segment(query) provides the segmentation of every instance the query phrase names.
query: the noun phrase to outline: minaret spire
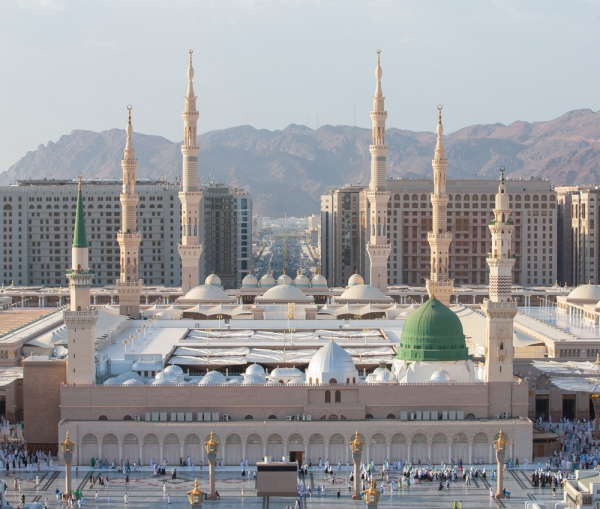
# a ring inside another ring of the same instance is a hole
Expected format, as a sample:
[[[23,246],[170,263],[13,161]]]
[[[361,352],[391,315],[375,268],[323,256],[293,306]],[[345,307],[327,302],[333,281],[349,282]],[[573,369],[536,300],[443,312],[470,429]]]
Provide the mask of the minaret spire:
[[[447,230],[447,206],[449,199],[446,189],[447,178],[446,174],[448,164],[443,143],[442,105],[438,105],[438,122],[436,127],[437,139],[432,162],[433,174],[433,193],[431,193],[432,213],[432,231],[428,233],[428,241],[430,245],[430,279],[426,281],[429,297],[433,299],[433,282],[435,282],[435,297],[445,305],[450,305],[450,298],[454,288],[453,283],[449,276],[449,250],[453,235]]]
[[[515,262],[514,254],[511,249],[512,235],[514,227],[513,222],[510,218],[511,210],[504,175],[504,167],[502,167],[499,188],[495,198],[494,219],[489,226],[492,239],[492,251],[488,253],[487,260],[490,272],[489,279],[489,299],[484,300],[482,307],[487,319],[486,355],[485,378],[487,382],[501,382],[512,383],[513,377],[513,323],[514,317],[517,313],[517,303],[511,297],[512,283],[512,269]],[[500,413],[509,409],[496,409],[493,413]]]
[[[370,234],[367,249],[370,261],[369,284],[385,292],[388,287],[388,260],[391,249],[387,236],[388,224],[387,204],[390,199],[390,192],[386,191],[387,173],[387,156],[388,148],[385,142],[385,125],[387,117],[381,85],[382,70],[381,65],[381,51],[377,49],[377,64],[375,72],[376,82],[376,87],[373,99],[373,109],[370,114],[372,122],[372,143],[369,148],[371,155],[371,178],[367,195],[370,206]]]
[[[138,276],[139,247],[141,242],[141,236],[137,228],[137,210],[138,196],[135,191],[137,162],[133,145],[132,106],[128,104],[128,119],[126,129],[126,142],[123,158],[121,162],[123,173],[122,191],[120,195],[122,218],[121,230],[117,233],[117,239],[120,249],[120,276],[116,283],[116,288],[119,299],[119,314],[139,318],[140,297],[143,283]]]
[[[95,327],[98,317],[98,310],[90,308],[90,292],[94,271],[90,270],[88,266],[89,255],[85,227],[85,222],[82,189],[82,179],[80,175],[78,182],[78,190],[72,249],[72,268],[66,271],[66,275],[69,281],[70,303],[69,309],[64,311],[63,316],[68,333],[67,384],[79,383],[84,384],[95,384]]]
[[[199,114],[196,108],[196,99],[193,86],[194,71],[192,62],[193,50],[189,49],[189,63],[187,72],[188,80],[187,94],[184,99],[184,110],[182,114],[184,125],[184,140],[181,149],[183,156],[182,179],[182,188],[178,196],[182,204],[181,225],[181,244],[179,244],[178,249],[182,262],[182,288],[185,293],[200,283],[200,260],[203,248],[200,239],[200,225],[199,217],[202,194],[199,190],[198,160],[199,148],[197,144],[197,125]]]

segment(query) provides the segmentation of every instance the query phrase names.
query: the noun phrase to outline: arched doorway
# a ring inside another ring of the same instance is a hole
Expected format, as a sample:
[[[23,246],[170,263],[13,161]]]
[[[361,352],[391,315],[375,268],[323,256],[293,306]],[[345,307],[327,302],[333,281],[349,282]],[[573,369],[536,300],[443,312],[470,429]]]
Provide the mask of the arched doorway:
[[[281,461],[284,454],[283,439],[281,435],[277,433],[274,433],[269,436],[267,440],[267,456],[271,457],[273,461]]]
[[[194,465],[198,465],[202,458],[202,445],[199,438],[200,437],[196,434],[193,433],[186,436],[184,442],[184,454],[187,462],[187,457],[189,456],[191,461]]]
[[[226,454],[225,463],[229,465],[239,465],[243,459],[243,452],[242,439],[237,433],[233,433],[228,435],[226,439]]]
[[[160,446],[158,436],[154,434],[149,434],[144,437],[143,442],[142,456],[142,461],[144,465],[149,465],[151,461],[158,463],[162,461],[160,457]]]
[[[422,433],[417,433],[412,437],[411,444],[411,454],[413,463],[418,464],[419,462],[422,464],[427,462],[428,456],[428,450],[427,437]]]
[[[318,459],[325,456],[325,449],[324,445],[325,443],[323,435],[317,433],[310,435],[307,450],[307,456],[305,460],[306,462],[310,461],[314,464],[318,464]],[[329,457],[324,459],[330,459],[330,462],[334,463]]]
[[[397,433],[392,436],[391,443],[391,455],[394,460],[402,460],[406,462],[408,461],[408,452],[407,439],[405,435],[401,433]]]
[[[452,455],[454,460],[458,461],[460,458],[465,464],[469,462],[469,449],[468,438],[466,434],[461,432],[454,436],[452,443]]]
[[[370,447],[369,452],[370,456],[369,460],[372,460],[376,464],[383,464],[386,458],[387,452],[387,441],[385,436],[381,433],[375,433],[371,438],[370,443]]]
[[[128,461],[132,467],[134,462],[139,462],[140,458],[140,453],[139,442],[138,438],[135,434],[129,433],[123,439],[123,460],[127,463]]]
[[[450,463],[450,458],[448,458],[448,441],[447,436],[443,433],[438,433],[433,436],[432,442],[432,457],[431,459],[433,463],[441,463],[443,460],[446,464]]]
[[[473,461],[477,463],[479,459],[482,459],[484,463],[489,463],[490,447],[487,435],[482,432],[476,434],[473,440]]]
[[[80,460],[82,465],[91,465],[91,461],[93,457],[97,462],[99,459],[99,455],[98,438],[93,434],[87,434],[82,437],[81,445]]]
[[[349,439],[347,442],[342,434],[336,433],[331,436],[329,440],[329,458],[331,463],[335,464],[339,461],[345,464],[346,458],[346,450],[349,446]]]
[[[255,465],[255,464],[263,459],[263,443],[262,439],[259,434],[254,433],[249,436],[246,441],[246,458],[251,465]]]
[[[180,438],[176,435],[172,433],[165,436],[163,446],[163,451],[164,457],[167,461],[168,465],[178,465],[181,453]]]

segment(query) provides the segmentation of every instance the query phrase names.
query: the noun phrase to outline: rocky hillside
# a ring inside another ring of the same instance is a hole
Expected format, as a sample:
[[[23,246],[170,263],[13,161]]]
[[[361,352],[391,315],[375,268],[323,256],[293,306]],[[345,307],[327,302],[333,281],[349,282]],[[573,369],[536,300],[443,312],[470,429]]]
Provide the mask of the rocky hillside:
[[[324,126],[316,130],[297,125],[291,125],[280,131],[258,130],[246,125],[207,133],[199,137],[200,152],[199,161],[201,182],[211,178],[248,189],[254,197],[256,212],[273,216],[317,213],[319,209],[319,196],[329,188],[347,183],[368,183],[370,168],[369,150],[370,130],[345,126]],[[499,166],[505,166],[510,176],[549,178],[554,185],[600,183],[600,114],[587,110],[576,110],[548,122],[516,122],[507,126],[499,124],[469,126],[445,137],[450,178],[495,178]],[[100,133],[78,130],[25,155],[21,160],[0,175],[0,185],[5,185],[18,179],[73,178],[79,173],[100,178],[121,177],[120,165],[125,139],[125,131],[114,129]],[[430,175],[435,138],[433,133],[389,129],[386,134],[389,148],[388,173],[390,177],[416,178]],[[182,156],[178,144],[161,137],[135,133],[134,140],[140,178],[165,177],[173,181],[180,172]]]

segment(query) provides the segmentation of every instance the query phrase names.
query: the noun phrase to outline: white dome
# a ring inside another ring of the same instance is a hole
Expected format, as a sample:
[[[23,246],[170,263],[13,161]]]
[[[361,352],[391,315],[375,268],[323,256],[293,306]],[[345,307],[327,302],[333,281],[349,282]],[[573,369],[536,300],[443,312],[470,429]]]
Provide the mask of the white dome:
[[[566,300],[585,300],[596,301],[600,300],[600,286],[591,284],[585,284],[579,286],[570,292]]]
[[[348,287],[352,287],[358,285],[362,285],[364,284],[364,280],[362,276],[356,273],[349,278],[348,283]]]
[[[289,380],[287,383],[287,385],[303,385],[306,383],[304,379],[300,378],[296,378]]]
[[[447,371],[440,369],[439,369],[432,374],[430,378],[431,383],[432,382],[447,382],[452,381],[452,379],[450,375]]]
[[[383,370],[378,373],[375,377],[375,381],[378,383],[392,383],[396,382],[396,378],[394,374],[388,369],[387,368],[383,368]]]
[[[261,277],[260,282],[260,286],[262,287],[269,288],[275,286],[275,281],[273,277],[269,274],[266,274]]]
[[[177,375],[182,375],[184,374],[183,370],[180,366],[176,365],[169,365],[163,370],[166,374],[168,372],[173,373]]]
[[[107,386],[110,385],[120,385],[122,384],[122,380],[120,380],[116,377],[112,377],[114,378],[110,378],[105,381],[104,381],[103,385]]]
[[[344,302],[377,303],[391,303],[392,299],[386,296],[378,289],[372,286],[363,284],[358,284],[354,286],[351,286],[343,292],[340,297],[336,298],[336,302],[340,303]]]
[[[373,375],[375,375],[375,376],[380,373],[386,371],[387,369],[386,367],[380,366],[373,371]]]
[[[333,379],[342,384],[348,379],[356,378],[358,374],[357,370],[351,357],[343,348],[338,345],[334,341],[330,341],[316,352],[310,362],[306,372],[307,379],[313,379],[316,383],[317,379],[321,383],[327,383]]]
[[[277,280],[277,284],[280,285],[290,285],[292,284],[292,280],[291,277],[286,274],[282,274]]]
[[[170,381],[162,379],[157,379],[159,380],[155,380],[149,385],[156,386],[163,386],[172,385],[174,384]]]
[[[283,368],[278,367],[274,369],[268,376],[273,379],[278,378],[304,378],[304,374],[296,368],[283,367]]]
[[[214,274],[209,275],[205,280],[205,285],[211,285],[219,287],[223,286],[222,285],[221,280],[219,276],[213,273]]]
[[[289,284],[275,286],[266,291],[262,296],[256,298],[256,303],[268,302],[287,303],[291,302],[312,303],[313,301],[312,297],[307,296],[303,291],[296,287]]]
[[[255,363],[247,367],[245,373],[249,375],[264,375],[265,373],[264,367]]]
[[[123,386],[142,385],[145,385],[141,380],[135,379],[130,379],[122,383]]]
[[[235,385],[240,384],[243,382],[238,378],[233,378],[226,383],[229,385]]]
[[[223,374],[217,371],[209,371],[202,379],[197,385],[216,385],[221,384],[225,382],[225,378]]]
[[[141,378],[139,374],[132,371],[128,371],[127,372],[120,374],[115,378],[122,382],[129,380],[136,379],[140,380],[139,379]]]
[[[257,288],[259,285],[258,279],[252,274],[248,274],[243,278],[242,283],[242,287],[245,288]]]
[[[261,385],[265,384],[266,380],[264,376],[253,374],[249,374],[251,375],[244,375],[244,379],[242,383],[242,385]]]
[[[219,287],[211,285],[200,285],[191,289],[181,300],[188,301],[214,303],[227,302],[232,302],[234,299],[230,297]]]
[[[310,281],[306,275],[302,274],[301,274],[296,277],[294,281],[294,285],[297,287],[310,287]]]
[[[166,369],[162,371],[157,373],[155,377],[155,380],[163,380],[171,382],[175,382],[179,380],[179,376],[175,373],[171,371],[167,371]]]
[[[316,274],[312,279],[311,283],[312,287],[327,287],[328,285],[326,278],[322,275],[320,274]]]

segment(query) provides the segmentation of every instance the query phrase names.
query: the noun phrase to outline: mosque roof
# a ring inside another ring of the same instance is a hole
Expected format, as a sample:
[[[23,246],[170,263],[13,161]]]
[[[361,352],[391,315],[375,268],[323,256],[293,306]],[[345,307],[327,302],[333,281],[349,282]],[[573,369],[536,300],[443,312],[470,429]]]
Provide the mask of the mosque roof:
[[[260,278],[260,283],[261,287],[271,287],[275,285],[275,279],[269,274],[265,274]]]
[[[258,287],[259,283],[257,277],[252,274],[248,274],[243,278],[242,283],[242,287],[244,287],[253,288]]]
[[[83,248],[88,247],[86,236],[84,216],[84,210],[82,194],[81,189],[81,182],[79,182],[78,189],[76,212],[72,247],[79,248]]]
[[[262,375],[266,374],[264,368],[260,365],[255,363],[250,365],[249,365],[245,372],[246,374],[251,375]]]
[[[302,274],[301,274],[296,277],[294,281],[294,285],[298,287],[310,287],[310,281],[306,275]]]
[[[327,284],[327,280],[323,275],[319,274],[316,274],[312,279],[311,283],[312,287],[327,287],[328,283]]]
[[[408,316],[404,325],[401,338],[401,344],[396,358],[408,361],[447,361],[468,360],[469,356],[462,324],[456,314],[438,300],[433,297]]]
[[[446,371],[441,369],[437,370],[431,375],[430,380],[432,382],[447,382],[452,381],[451,375]]]
[[[219,276],[213,273],[208,276],[205,280],[205,285],[211,285],[219,287],[221,287],[221,280]]]
[[[364,280],[362,276],[360,274],[356,273],[349,278],[348,283],[348,287],[352,287],[358,285],[362,285],[364,284]]]
[[[277,280],[277,284],[282,285],[290,285],[292,284],[292,280],[291,277],[286,274],[283,274],[279,276]]]
[[[359,302],[364,303],[368,302],[377,303],[391,303],[392,299],[384,294],[378,289],[370,285],[362,284],[357,284],[350,287],[343,292],[341,296],[335,299],[337,303],[352,302]]]
[[[262,296],[256,298],[256,303],[269,302],[287,303],[291,302],[308,303],[313,303],[313,298],[306,295],[301,289],[289,284],[281,284],[268,289]]]
[[[351,356],[341,347],[332,340],[318,350],[311,360],[307,369],[312,373],[345,373],[357,371]]]
[[[585,300],[596,301],[600,300],[600,285],[589,284],[585,284],[579,286],[570,292],[566,300]]]

